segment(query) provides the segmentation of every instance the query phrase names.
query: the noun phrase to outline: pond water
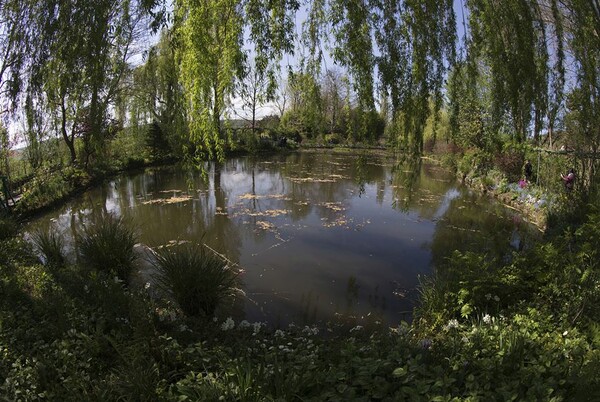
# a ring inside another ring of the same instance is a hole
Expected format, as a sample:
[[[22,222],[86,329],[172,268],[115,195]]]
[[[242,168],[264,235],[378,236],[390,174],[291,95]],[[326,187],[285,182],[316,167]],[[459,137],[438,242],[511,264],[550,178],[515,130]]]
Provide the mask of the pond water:
[[[504,258],[535,235],[533,230],[512,211],[457,184],[453,175],[441,168],[424,162],[400,163],[395,157],[368,154],[356,155],[302,152],[284,155],[233,158],[218,166],[208,165],[205,174],[192,174],[176,167],[149,169],[141,173],[124,175],[88,192],[30,224],[30,231],[50,225],[61,232],[72,255],[82,226],[95,214],[109,212],[127,217],[139,228],[140,242],[152,247],[186,241],[206,244],[243,268],[241,277],[246,295],[238,300],[230,313],[237,319],[267,322],[273,326],[295,323],[301,325],[340,320],[360,323],[366,320],[379,320],[390,325],[409,319],[418,294],[419,276],[431,274],[435,265],[455,250],[479,250]]]

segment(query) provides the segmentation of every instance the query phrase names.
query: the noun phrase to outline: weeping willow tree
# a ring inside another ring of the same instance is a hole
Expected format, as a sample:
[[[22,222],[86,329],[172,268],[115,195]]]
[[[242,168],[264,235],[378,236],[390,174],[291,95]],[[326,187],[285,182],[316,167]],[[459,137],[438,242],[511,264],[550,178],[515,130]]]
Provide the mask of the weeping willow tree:
[[[469,10],[469,24],[471,36],[468,41],[467,62],[477,67],[470,69],[475,74],[480,74],[484,71],[489,70],[491,98],[491,122],[493,132],[508,131],[517,143],[525,140],[531,124],[534,119],[534,131],[539,134],[548,105],[547,94],[549,65],[548,42],[543,10],[540,3],[520,0],[467,0],[466,4]]]
[[[255,57],[258,74],[268,74],[274,84],[277,62],[284,52],[291,51],[293,41],[291,36],[293,21],[291,13],[298,8],[298,2],[291,0],[282,0],[265,3],[254,0],[245,1],[237,0],[208,0],[204,1],[178,0],[175,3],[175,39],[177,43],[177,54],[188,114],[190,142],[194,149],[189,151],[198,159],[222,159],[224,147],[222,120],[229,98],[235,93],[235,85],[243,79],[247,57],[244,48],[244,28],[249,27],[250,38],[255,46]]]
[[[68,0],[50,0],[36,3],[32,11],[31,28],[38,36],[30,43],[32,50],[30,57],[31,61],[27,77],[29,88],[28,94],[35,97],[37,104],[45,105],[47,114],[53,119],[55,128],[66,144],[72,164],[79,160],[75,145],[75,138],[81,138],[83,145],[83,159],[86,165],[92,156],[99,161],[104,159],[107,141],[114,132],[111,116],[118,105],[125,78],[129,69],[129,60],[134,51],[133,44],[146,30],[151,22],[150,9],[156,5],[156,1],[144,0],[93,0],[78,1]]]
[[[569,134],[574,137],[575,148],[578,159],[577,163],[581,169],[580,175],[587,191],[590,195],[598,197],[600,190],[597,185],[600,178],[600,158],[598,154],[600,147],[600,0],[569,0],[560,3],[560,14],[564,21],[565,30],[569,48],[576,67],[575,87],[568,96],[568,110],[567,119]]]
[[[466,0],[462,3],[468,11],[468,27],[464,42],[465,54],[454,66],[448,78],[448,94],[451,126],[454,140],[460,145],[493,151],[494,143],[502,134],[518,144],[523,144],[530,139],[536,144],[545,143],[552,147],[557,127],[566,129],[566,142],[575,155],[588,155],[585,160],[572,160],[580,169],[583,187],[587,190],[596,181],[597,169],[596,163],[600,136],[600,107],[598,102],[600,91],[600,3],[596,0],[541,0],[535,1],[513,0]]]
[[[133,129],[133,134],[144,135],[154,157],[163,157],[168,156],[173,152],[179,154],[183,145],[187,139],[187,119],[182,90],[179,80],[172,35],[170,31],[162,30],[158,43],[149,49],[145,63],[133,69],[133,96],[130,100],[130,123]]]
[[[30,55],[33,44],[33,39],[36,35],[31,23],[34,17],[35,1],[29,0],[2,0],[0,4],[0,101],[0,117],[4,118],[16,108],[18,95],[22,92],[24,82],[22,75],[23,70],[28,66],[31,59]]]
[[[188,113],[190,139],[195,148],[192,152],[199,158],[223,159],[223,142],[220,136],[221,128],[221,121],[228,97],[233,91],[236,77],[240,77],[243,70],[244,54],[242,50],[243,42],[243,23],[242,6],[239,0],[222,0],[200,1],[178,0],[175,4],[176,21],[175,38],[179,45],[177,55],[180,65],[180,72]]]
[[[423,148],[423,135],[427,119],[433,112],[436,116],[443,105],[443,84],[448,66],[453,64],[455,57],[455,17],[451,1],[418,0],[414,1],[390,0],[316,0],[311,3],[310,13],[303,31],[307,47],[320,50],[312,53],[307,66],[311,67],[314,60],[320,61],[321,38],[332,38],[330,45],[334,60],[348,71],[351,85],[357,99],[360,123],[363,132],[371,126],[370,121],[376,108],[375,91],[377,84],[382,93],[381,97],[389,101],[393,121],[398,123],[393,131],[394,138],[402,147],[420,153]],[[434,108],[428,107],[432,100]]]
[[[436,120],[443,103],[443,86],[448,66],[452,66],[455,60],[456,24],[452,1],[397,1],[389,1],[375,2],[374,10],[375,38],[380,54],[377,58],[381,87],[390,100],[393,119],[396,124],[401,145],[418,153],[422,152],[424,128],[430,113],[434,113]],[[429,107],[429,100],[433,101],[433,108]]]

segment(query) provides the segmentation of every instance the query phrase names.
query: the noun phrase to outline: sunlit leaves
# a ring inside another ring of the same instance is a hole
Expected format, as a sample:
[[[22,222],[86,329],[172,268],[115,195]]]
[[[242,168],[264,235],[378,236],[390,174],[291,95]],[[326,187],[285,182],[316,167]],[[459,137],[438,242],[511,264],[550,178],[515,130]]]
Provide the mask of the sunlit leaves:
[[[411,143],[405,144],[416,151],[421,151],[423,144],[423,132],[430,109],[428,104],[431,97],[434,101],[433,112],[437,114],[442,105],[442,88],[447,67],[455,61],[455,17],[451,1],[396,1],[374,2],[375,39],[379,50],[378,66],[382,88],[390,97],[394,114],[402,120],[401,129],[403,133],[397,133]]]

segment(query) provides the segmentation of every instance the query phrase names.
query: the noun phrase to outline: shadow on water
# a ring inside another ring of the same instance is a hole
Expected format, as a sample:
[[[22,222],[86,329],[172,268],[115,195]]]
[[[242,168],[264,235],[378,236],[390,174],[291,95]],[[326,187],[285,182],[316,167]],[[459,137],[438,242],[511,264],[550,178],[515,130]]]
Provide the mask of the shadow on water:
[[[141,174],[125,175],[87,193],[56,211],[32,223],[30,229],[51,224],[60,229],[73,256],[81,229],[94,215],[108,212],[128,218],[139,228],[141,243],[152,247],[180,242],[204,243],[244,269],[241,279],[246,296],[237,300],[225,313],[239,320],[262,321],[277,326],[293,322],[300,325],[337,321],[353,325],[379,321],[391,325],[409,319],[416,300],[419,276],[432,273],[432,267],[454,251],[476,248],[504,257],[512,244],[522,248],[529,238],[526,224],[519,222],[498,205],[456,186],[452,174],[418,159],[309,153],[230,159],[219,165],[207,164],[204,175],[175,168],[151,169]]]

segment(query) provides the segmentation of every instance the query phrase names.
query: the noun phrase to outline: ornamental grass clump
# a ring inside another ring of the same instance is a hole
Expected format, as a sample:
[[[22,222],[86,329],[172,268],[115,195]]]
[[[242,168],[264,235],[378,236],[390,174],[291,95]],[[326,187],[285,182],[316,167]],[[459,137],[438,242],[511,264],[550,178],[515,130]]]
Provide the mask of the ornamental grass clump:
[[[123,217],[119,217],[109,214],[105,214],[98,219],[93,221],[91,225],[84,228],[84,233],[79,245],[79,252],[82,262],[87,266],[93,269],[115,275],[123,281],[127,281],[136,257],[134,250],[134,246],[137,241],[137,236],[135,232]]]
[[[45,230],[40,229],[32,234],[32,240],[35,247],[43,258],[46,265],[54,267],[63,267],[66,262],[65,256],[63,251],[64,245],[62,237],[58,236],[56,232],[53,228],[49,228]]]
[[[184,245],[177,247],[164,247],[157,250],[155,265],[157,269],[157,282],[178,304],[183,312],[189,316],[202,316],[211,317],[221,301],[234,296],[236,289],[238,272],[230,268],[222,258],[214,254],[206,252],[204,248],[198,246]]]

